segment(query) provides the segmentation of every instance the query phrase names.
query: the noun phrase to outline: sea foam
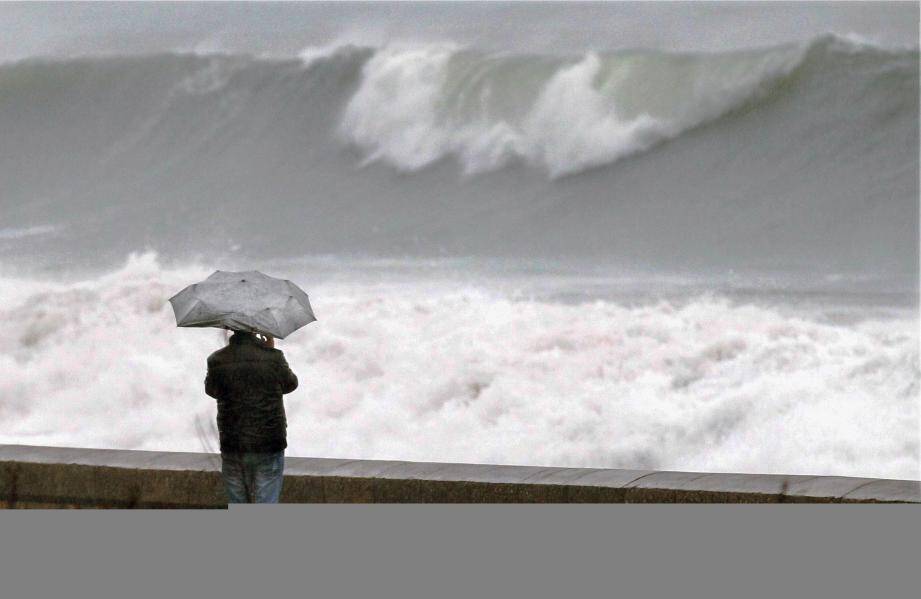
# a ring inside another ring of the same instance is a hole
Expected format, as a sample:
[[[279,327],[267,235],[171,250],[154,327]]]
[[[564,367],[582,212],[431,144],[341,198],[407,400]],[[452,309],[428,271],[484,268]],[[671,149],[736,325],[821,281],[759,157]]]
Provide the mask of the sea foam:
[[[736,301],[714,294],[699,294],[683,302],[657,301],[636,304],[599,299],[569,304],[514,295],[489,285],[445,280],[330,279],[311,285],[310,272],[281,272],[307,288],[319,320],[278,343],[301,380],[299,388],[287,397],[289,455],[572,466],[917,478],[919,473],[919,387],[917,314],[845,324]],[[224,343],[223,332],[209,329],[177,329],[167,299],[180,288],[209,274],[204,267],[164,268],[152,254],[134,256],[121,270],[73,283],[0,279],[0,395],[1,443],[189,451],[215,451],[215,401],[204,394],[205,357]]]

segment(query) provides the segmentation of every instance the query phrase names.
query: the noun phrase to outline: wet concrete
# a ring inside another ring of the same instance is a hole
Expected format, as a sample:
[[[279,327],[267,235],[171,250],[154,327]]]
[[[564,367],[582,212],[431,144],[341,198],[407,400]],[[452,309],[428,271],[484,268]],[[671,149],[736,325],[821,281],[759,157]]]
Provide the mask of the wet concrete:
[[[921,503],[921,483],[915,481],[859,478],[546,467],[286,457],[285,479],[281,501],[288,503],[783,503],[892,503]],[[93,508],[226,508],[220,473],[221,456],[214,454],[0,445],[0,507]]]

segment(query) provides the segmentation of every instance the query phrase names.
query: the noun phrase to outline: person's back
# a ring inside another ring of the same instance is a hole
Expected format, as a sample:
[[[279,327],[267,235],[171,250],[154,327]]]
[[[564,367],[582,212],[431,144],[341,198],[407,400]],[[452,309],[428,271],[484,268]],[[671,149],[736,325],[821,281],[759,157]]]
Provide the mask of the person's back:
[[[223,466],[222,470],[230,502],[277,502],[281,489],[284,450],[287,446],[286,435],[286,419],[282,395],[297,389],[298,379],[289,367],[281,351],[271,347],[251,333],[235,332],[227,346],[213,353],[208,359],[208,373],[205,380],[205,392],[218,401],[218,426]]]

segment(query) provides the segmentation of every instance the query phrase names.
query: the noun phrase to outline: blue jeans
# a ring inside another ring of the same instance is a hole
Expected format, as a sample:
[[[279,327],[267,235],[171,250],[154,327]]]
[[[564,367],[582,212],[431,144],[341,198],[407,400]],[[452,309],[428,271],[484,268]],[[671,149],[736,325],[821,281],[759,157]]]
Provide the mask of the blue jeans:
[[[222,476],[229,503],[278,503],[282,488],[284,464],[284,451],[272,453],[222,453]]]

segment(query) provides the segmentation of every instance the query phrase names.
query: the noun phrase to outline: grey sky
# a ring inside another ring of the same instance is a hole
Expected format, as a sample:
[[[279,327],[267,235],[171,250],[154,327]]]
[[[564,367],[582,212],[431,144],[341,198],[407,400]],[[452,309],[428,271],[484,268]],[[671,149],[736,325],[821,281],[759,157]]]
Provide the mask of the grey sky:
[[[450,41],[489,49],[573,53],[629,47],[654,47],[678,50],[711,50],[767,45],[810,38],[822,33],[855,34],[883,45],[918,45],[918,2],[770,2],[713,2],[503,3],[497,2],[375,3],[183,3],[149,2],[141,3],[0,3],[0,57],[7,60],[33,55],[205,50],[290,55],[305,47],[345,41],[376,45],[394,41]]]

